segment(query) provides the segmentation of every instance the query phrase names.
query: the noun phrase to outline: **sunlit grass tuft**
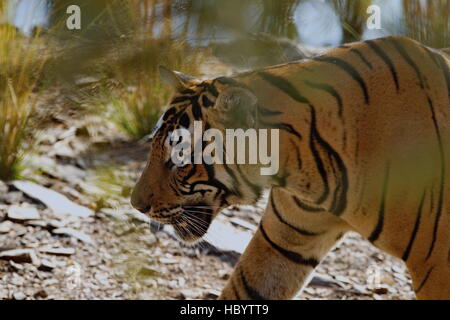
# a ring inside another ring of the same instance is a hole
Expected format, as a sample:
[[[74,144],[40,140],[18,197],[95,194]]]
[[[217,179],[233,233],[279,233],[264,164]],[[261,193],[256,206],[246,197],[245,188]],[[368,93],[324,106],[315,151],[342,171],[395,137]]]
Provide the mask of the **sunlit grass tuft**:
[[[44,56],[39,48],[39,34],[29,38],[24,38],[17,32],[15,28],[4,25],[0,30],[0,180],[8,180],[17,178],[20,173],[21,162],[30,145],[27,139],[31,133],[30,117],[36,102],[37,96],[33,91],[35,90],[39,75],[45,62]]]
[[[188,45],[168,39],[146,39],[130,41],[128,46],[136,50],[123,49],[119,48],[117,52],[117,60],[105,66],[104,71],[108,78],[114,79],[118,84],[112,88],[106,86],[102,89],[101,104],[106,107],[108,116],[120,129],[133,139],[139,139],[149,134],[158,120],[162,110],[173,92],[171,88],[162,83],[158,69],[159,64],[172,69],[194,75],[198,75],[199,67],[207,55],[204,51],[191,49]]]
[[[144,82],[135,84],[135,86],[127,88],[119,95],[110,94],[110,114],[109,118],[115,123],[128,135],[133,138],[137,139],[141,138],[150,133],[153,127],[160,116],[161,108],[167,100],[170,94],[170,90],[162,85],[158,79],[151,82]]]

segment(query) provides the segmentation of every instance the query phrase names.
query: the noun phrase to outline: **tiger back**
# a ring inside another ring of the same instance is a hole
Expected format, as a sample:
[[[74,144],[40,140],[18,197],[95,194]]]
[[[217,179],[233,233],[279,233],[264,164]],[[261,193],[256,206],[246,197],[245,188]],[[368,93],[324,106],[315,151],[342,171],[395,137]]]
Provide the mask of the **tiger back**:
[[[221,299],[290,299],[301,289],[316,266],[347,231],[357,231],[379,248],[405,261],[411,274],[417,297],[425,299],[450,299],[450,117],[450,59],[444,52],[428,48],[408,38],[390,37],[341,46],[322,56],[242,74],[235,77],[201,81],[173,73],[164,75],[178,91],[154,135],[148,164],[133,193],[132,202],[135,207],[153,218],[175,226],[184,240],[194,241],[203,236],[212,220],[221,209],[230,205],[253,203],[263,188],[271,188],[269,201],[258,230],[236,266],[233,274],[221,295]],[[244,122],[258,128],[279,128],[280,169],[275,176],[260,176],[253,166],[216,164],[212,165],[194,164],[185,167],[167,166],[170,149],[164,142],[170,131],[179,126],[190,128],[193,121],[201,119],[206,127],[226,131],[226,124],[242,122],[242,118],[251,120]],[[156,196],[153,190],[164,190],[164,194]],[[166,179],[158,178],[158,170]]]

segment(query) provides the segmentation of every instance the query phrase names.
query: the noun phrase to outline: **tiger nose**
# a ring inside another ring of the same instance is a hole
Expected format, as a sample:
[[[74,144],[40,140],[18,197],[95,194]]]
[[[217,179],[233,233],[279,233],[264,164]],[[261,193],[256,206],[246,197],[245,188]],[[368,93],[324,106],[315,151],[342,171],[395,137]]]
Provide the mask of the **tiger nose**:
[[[137,210],[143,213],[147,213],[150,212],[151,208],[151,206],[148,202],[148,199],[145,199],[140,196],[139,196],[138,192],[134,189],[131,196],[131,205]]]

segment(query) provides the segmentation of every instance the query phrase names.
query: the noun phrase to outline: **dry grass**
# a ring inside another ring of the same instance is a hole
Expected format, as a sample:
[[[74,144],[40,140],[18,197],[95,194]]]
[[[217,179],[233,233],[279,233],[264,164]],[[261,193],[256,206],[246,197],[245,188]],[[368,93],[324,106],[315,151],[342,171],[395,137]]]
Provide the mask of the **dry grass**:
[[[102,87],[102,96],[101,103],[106,106],[108,117],[133,139],[139,139],[150,133],[158,118],[162,109],[172,94],[172,90],[161,82],[158,67],[160,65],[193,75],[198,75],[199,67],[207,55],[204,50],[191,48],[187,43],[166,38],[156,39],[144,36],[145,23],[136,22],[136,28],[125,38],[111,46],[110,53],[104,62],[100,63],[100,69],[106,79],[114,79],[115,87],[106,86]],[[135,18],[128,21],[139,21]]]
[[[20,172],[20,164],[30,144],[27,140],[31,133],[30,122],[30,117],[33,111],[37,96],[33,91],[36,87],[39,75],[44,65],[45,61],[44,56],[39,48],[39,34],[29,38],[23,38],[13,27],[3,26],[0,29],[0,180],[7,180],[17,178]]]

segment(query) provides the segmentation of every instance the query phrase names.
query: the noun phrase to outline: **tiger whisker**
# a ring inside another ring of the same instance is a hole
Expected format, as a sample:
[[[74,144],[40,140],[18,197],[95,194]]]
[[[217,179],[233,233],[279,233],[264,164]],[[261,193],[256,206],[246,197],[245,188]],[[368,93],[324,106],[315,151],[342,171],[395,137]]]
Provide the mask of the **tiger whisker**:
[[[209,227],[209,224],[205,223],[204,221],[200,220],[195,216],[183,216],[182,219],[187,222],[190,222],[192,227],[198,231],[201,231],[201,233],[206,232]],[[211,239],[212,234],[205,234],[203,238],[206,240]],[[215,239],[218,239],[214,237],[212,237]]]
[[[184,212],[196,213],[201,214],[209,215],[213,215],[215,213],[209,212],[205,212],[197,210],[190,209],[188,210],[184,210]]]
[[[209,224],[205,222],[204,221],[199,219],[199,218],[192,214],[190,214],[182,218],[190,219],[189,220],[189,221],[197,223],[197,224],[202,226],[205,227],[209,227]]]

